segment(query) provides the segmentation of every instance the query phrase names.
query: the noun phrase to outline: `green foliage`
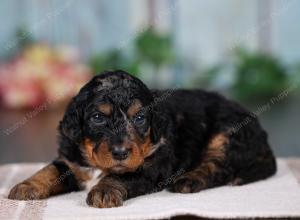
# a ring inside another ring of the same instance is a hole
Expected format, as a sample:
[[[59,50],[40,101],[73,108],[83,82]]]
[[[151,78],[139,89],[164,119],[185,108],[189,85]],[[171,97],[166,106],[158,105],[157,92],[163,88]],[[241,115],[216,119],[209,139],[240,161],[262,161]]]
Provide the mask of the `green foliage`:
[[[23,49],[35,43],[36,41],[33,37],[30,31],[29,32],[25,26],[18,27],[15,34],[16,42],[17,49]]]
[[[36,41],[33,37],[31,32],[23,25],[24,26],[18,26],[16,30],[13,37],[8,40],[7,40],[6,44],[4,48],[5,49],[0,52],[1,54],[1,59],[5,60],[9,60],[25,48],[35,43]]]
[[[155,66],[158,70],[163,64],[169,64],[173,62],[174,60],[174,53],[172,45],[171,36],[167,34],[166,35],[162,35],[156,32],[151,28],[149,28],[149,29],[143,32],[136,38],[136,42],[135,43],[137,51],[137,55],[138,55],[140,60],[148,62]]]
[[[124,55],[120,50],[114,49],[102,54],[97,54],[92,56],[89,60],[89,65],[92,69],[95,74],[98,73],[102,72],[103,70],[116,69],[121,69],[129,72],[134,75],[138,75],[139,71],[139,64],[137,60],[131,58]]]
[[[235,98],[246,101],[249,101],[253,99],[263,101],[276,95],[283,91],[288,87],[290,82],[297,79],[297,74],[300,81],[300,66],[294,68],[294,74],[288,74],[289,70],[276,58],[268,54],[265,54],[261,52],[251,52],[241,48],[237,48],[233,54],[233,62],[218,64],[201,71],[201,76],[193,80],[194,84],[197,83],[197,86],[200,86],[208,88],[214,88],[216,83],[222,81],[223,74],[230,74],[230,76],[233,80],[227,87]]]
[[[207,88],[207,89],[213,85],[215,80],[219,75],[221,72],[223,68],[223,66],[221,65],[214,65],[210,67],[209,67],[206,69],[202,70],[199,77],[192,79],[192,82],[191,82],[193,86],[197,86],[203,88]]]
[[[269,55],[264,54],[259,52],[257,53],[252,53],[242,49],[235,50],[235,60],[234,67],[236,80],[234,82],[232,89],[236,97],[242,99],[249,99],[254,97],[261,98],[267,98],[278,93],[283,90],[287,86],[288,78],[285,67],[275,58]]]
[[[143,64],[150,64],[157,70],[163,66],[172,63],[174,59],[174,52],[172,47],[171,38],[169,34],[163,35],[158,33],[151,29],[147,29],[147,30],[139,34],[135,39],[133,43],[133,49],[132,53],[123,53],[123,51],[116,49],[94,55],[89,59],[89,64],[92,69],[94,73],[98,73],[106,69],[122,69],[127,71],[137,76],[138,76],[140,69]]]

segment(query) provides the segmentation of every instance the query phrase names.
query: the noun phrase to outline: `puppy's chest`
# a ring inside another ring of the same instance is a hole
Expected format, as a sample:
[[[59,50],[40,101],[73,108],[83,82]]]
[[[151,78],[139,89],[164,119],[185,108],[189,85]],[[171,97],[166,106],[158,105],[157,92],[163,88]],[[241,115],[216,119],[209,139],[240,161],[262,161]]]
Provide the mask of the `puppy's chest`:
[[[89,179],[81,183],[81,187],[85,190],[90,191],[93,187],[94,186],[99,182],[102,177],[103,179],[103,174],[101,170],[97,169],[89,168],[82,168],[84,167],[80,168],[82,173],[83,172],[86,173],[89,177]]]

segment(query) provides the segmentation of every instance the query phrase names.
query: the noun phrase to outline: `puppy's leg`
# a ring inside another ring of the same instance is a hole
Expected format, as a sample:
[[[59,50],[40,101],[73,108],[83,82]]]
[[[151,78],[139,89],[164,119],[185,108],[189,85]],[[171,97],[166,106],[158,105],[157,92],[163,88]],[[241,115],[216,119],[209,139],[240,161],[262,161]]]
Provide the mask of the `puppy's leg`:
[[[109,177],[105,177],[101,180],[100,180],[98,184],[94,186],[88,194],[86,201],[89,206],[100,208],[108,208],[122,206],[123,202],[127,197],[127,190],[122,182],[114,178]]]
[[[158,178],[152,175],[152,179],[145,174],[149,171],[145,171],[145,173],[141,172],[142,173],[129,173],[121,175],[110,175],[106,176],[100,180],[98,184],[94,186],[88,194],[86,201],[89,206],[100,208],[108,208],[122,206],[123,202],[128,199],[138,196],[150,193],[155,191],[156,182],[154,179]]]
[[[104,177],[100,180],[98,184],[94,186],[88,194],[86,201],[89,206],[100,208],[108,208],[122,206],[123,202],[128,199],[162,190],[163,188],[159,186],[162,177],[166,177],[171,176],[171,167],[168,166],[164,169],[160,169],[157,165],[161,163],[152,163],[152,166],[148,168],[145,168],[141,171],[136,172],[132,173],[116,174],[111,174]]]
[[[13,187],[10,192],[8,196],[9,199],[22,200],[27,200],[42,199],[47,198],[53,195],[72,191],[76,191],[80,190],[80,182],[85,180],[88,177],[84,174],[76,167],[71,165],[68,161],[59,159],[54,161],[50,164],[40,170],[35,174],[29,178]]]
[[[261,148],[263,149],[261,153],[256,157],[254,158],[254,162],[243,168],[238,170],[234,176],[234,177],[229,183],[229,185],[241,185],[253,182],[259,180],[265,179],[272,175],[276,172],[276,162],[275,158],[268,145],[266,144]]]
[[[170,190],[175,192],[186,193],[198,192],[204,189],[226,183],[226,176],[228,176],[224,174],[228,172],[222,166],[225,159],[225,146],[229,144],[229,138],[224,134],[221,133],[214,136],[208,144],[206,151],[204,153],[202,161],[200,165],[193,170],[182,175],[176,178]]]

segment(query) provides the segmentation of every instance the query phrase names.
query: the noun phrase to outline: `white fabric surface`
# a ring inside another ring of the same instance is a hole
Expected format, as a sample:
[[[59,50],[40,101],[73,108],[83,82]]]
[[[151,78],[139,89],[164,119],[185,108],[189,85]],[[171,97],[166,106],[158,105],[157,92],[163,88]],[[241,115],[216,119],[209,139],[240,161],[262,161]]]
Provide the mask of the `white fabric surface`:
[[[278,171],[276,175],[266,180],[242,186],[227,186],[215,188],[192,194],[181,194],[164,191],[152,194],[142,196],[126,201],[122,207],[106,209],[100,209],[88,207],[85,202],[87,192],[81,192],[71,193],[50,198],[46,200],[38,201],[14,201],[6,199],[9,188],[15,183],[14,179],[19,179],[23,176],[16,173],[22,173],[22,167],[15,165],[9,168],[13,170],[7,173],[11,176],[5,180],[0,169],[0,219],[25,219],[29,216],[35,219],[51,220],[86,219],[110,219],[114,220],[121,219],[129,219],[133,220],[168,218],[172,216],[188,214],[202,217],[217,218],[232,218],[245,217],[249,218],[258,217],[300,217],[300,186],[296,178],[285,161],[281,159],[278,162]],[[31,173],[38,169],[41,165],[32,165]],[[11,207],[14,207],[12,212]],[[28,172],[26,176],[30,175]]]

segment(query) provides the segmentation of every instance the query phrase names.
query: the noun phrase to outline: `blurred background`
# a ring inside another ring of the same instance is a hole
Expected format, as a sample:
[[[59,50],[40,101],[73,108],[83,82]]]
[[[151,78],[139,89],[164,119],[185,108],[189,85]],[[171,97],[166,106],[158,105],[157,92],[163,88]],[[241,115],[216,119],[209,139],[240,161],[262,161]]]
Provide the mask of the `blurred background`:
[[[202,88],[216,91],[244,104],[258,116],[269,134],[270,142],[277,156],[282,157],[300,156],[299,131],[300,113],[300,30],[299,26],[300,14],[300,1],[294,0],[212,0],[208,1],[196,0],[89,0],[85,1],[73,0],[1,0],[0,13],[0,163],[48,161],[56,156],[57,145],[56,140],[58,122],[62,118],[66,104],[92,76],[106,69],[123,69],[142,79],[151,88]]]

